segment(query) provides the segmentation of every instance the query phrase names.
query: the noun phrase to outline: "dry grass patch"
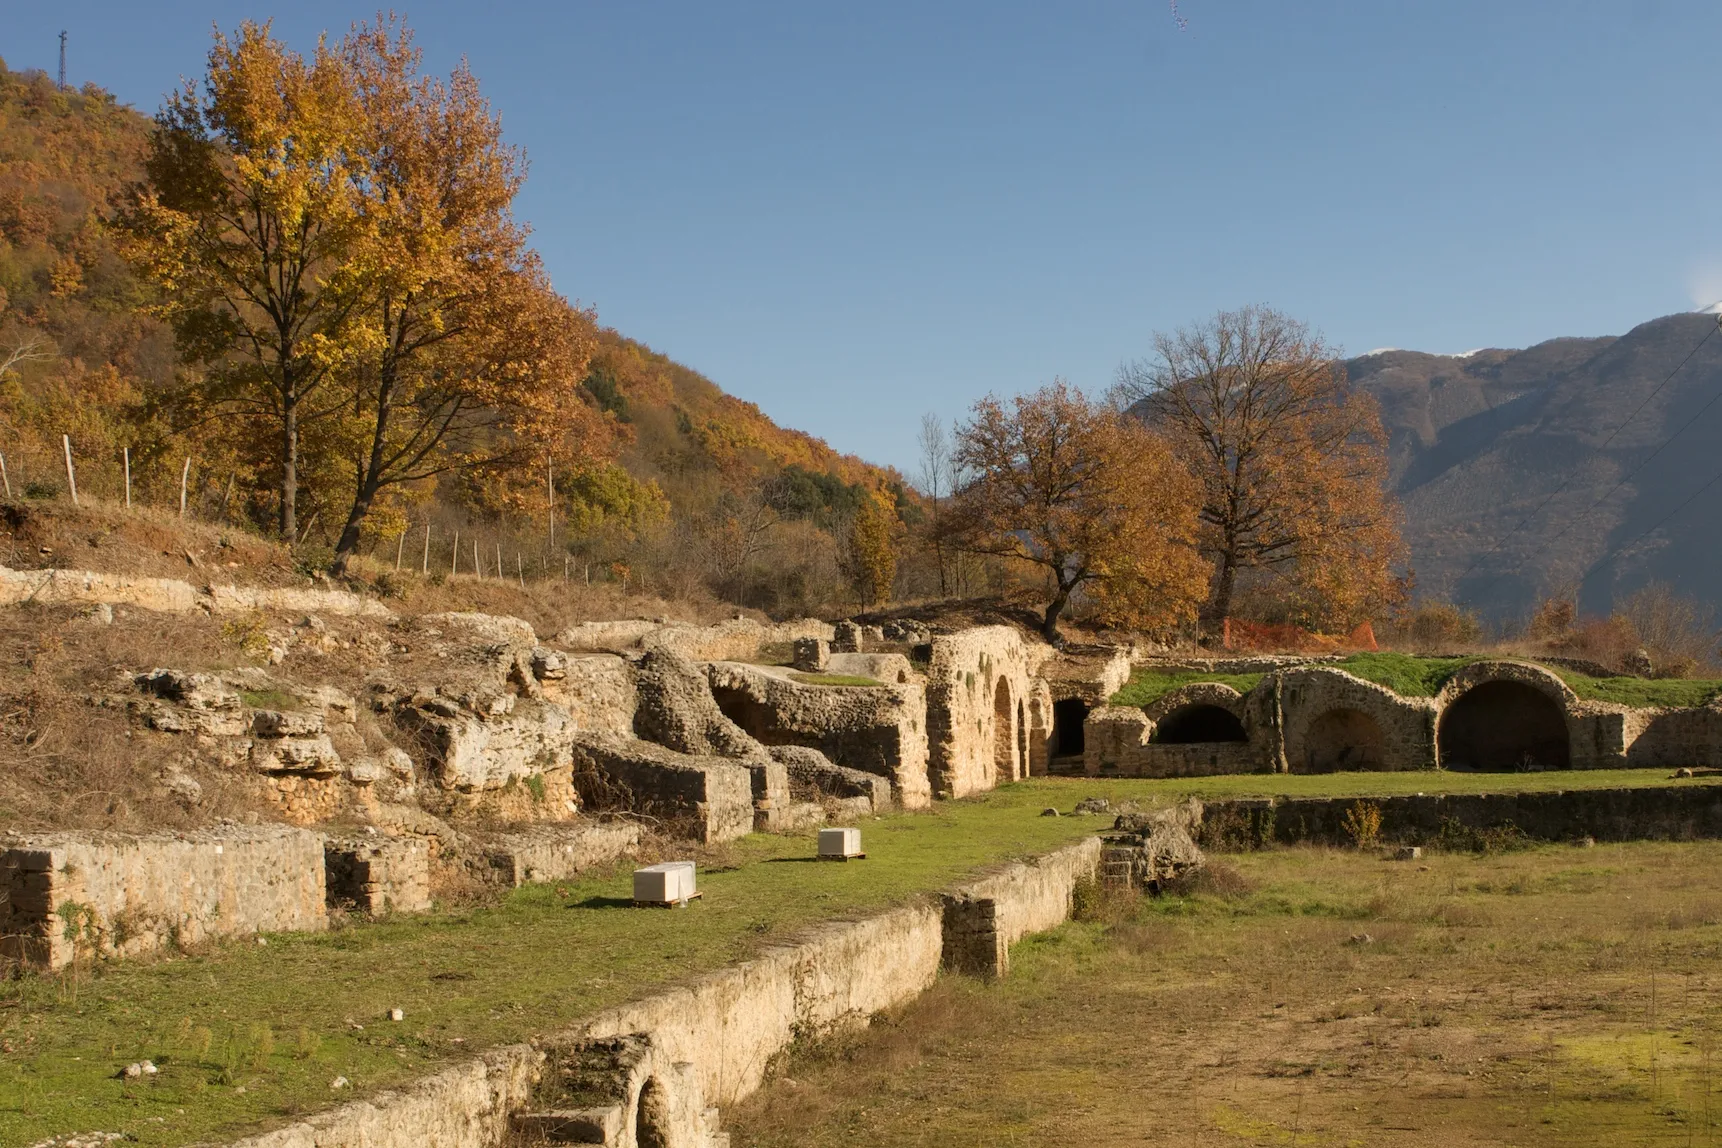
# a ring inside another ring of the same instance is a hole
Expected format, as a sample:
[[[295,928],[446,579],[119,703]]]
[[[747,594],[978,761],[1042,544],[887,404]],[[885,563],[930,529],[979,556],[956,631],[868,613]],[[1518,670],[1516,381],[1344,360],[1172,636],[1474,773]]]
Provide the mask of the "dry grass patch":
[[[725,1119],[740,1145],[1194,1145],[1711,1144],[1722,1107],[1722,896],[1708,878],[1722,858],[1722,843],[1643,843],[1582,850],[1553,845],[1501,856],[1441,855],[1419,864],[1385,862],[1368,853],[1302,848],[1223,858],[1217,886],[1135,904],[1126,918],[1077,922],[1017,947],[1012,976],[995,987],[946,977],[925,998],[867,1031],[800,1053],[770,1087]]]

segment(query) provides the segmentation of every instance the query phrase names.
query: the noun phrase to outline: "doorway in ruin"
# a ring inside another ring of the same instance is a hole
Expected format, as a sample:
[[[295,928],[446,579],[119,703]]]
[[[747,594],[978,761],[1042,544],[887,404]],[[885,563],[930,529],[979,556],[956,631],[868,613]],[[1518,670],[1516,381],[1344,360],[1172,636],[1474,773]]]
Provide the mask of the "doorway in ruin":
[[[1173,711],[1157,723],[1151,741],[1165,744],[1191,744],[1247,741],[1247,734],[1240,719],[1229,710],[1213,704],[1196,704],[1182,707]]]
[[[1013,724],[1013,702],[1007,680],[1001,676],[997,681],[994,702],[995,754],[995,778],[998,783],[1017,779],[1016,762],[1016,739]]]
[[[1357,709],[1339,708],[1324,713],[1310,723],[1304,738],[1304,755],[1298,771],[1309,773],[1374,770],[1385,769],[1385,739],[1378,722],[1372,716]]]
[[[1072,698],[1054,702],[1054,718],[1051,757],[1056,758],[1079,758],[1085,753],[1085,740],[1084,725],[1089,712],[1089,705],[1080,698]]]
[[[1468,690],[1446,708],[1438,725],[1437,740],[1442,766],[1449,768],[1497,771],[1570,768],[1570,747],[1564,712],[1556,701],[1532,686],[1512,681],[1487,681]]]

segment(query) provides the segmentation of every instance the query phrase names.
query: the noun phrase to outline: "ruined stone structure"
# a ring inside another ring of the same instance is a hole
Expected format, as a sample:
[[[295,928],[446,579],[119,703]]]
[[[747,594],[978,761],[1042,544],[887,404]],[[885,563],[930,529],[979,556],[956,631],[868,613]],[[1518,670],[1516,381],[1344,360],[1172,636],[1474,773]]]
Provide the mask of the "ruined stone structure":
[[[0,836],[0,892],[0,954],[47,968],[60,968],[81,956],[122,957],[217,937],[272,931],[305,931],[326,928],[324,849],[319,835],[285,826],[233,826],[193,833],[141,836],[76,833]]]
[[[722,712],[753,738],[767,746],[799,746],[820,751],[832,763],[888,779],[897,801],[907,808],[922,808],[931,800],[927,774],[926,689],[919,681],[910,681],[910,665],[904,657],[893,655],[877,659],[895,681],[879,687],[834,686],[800,682],[789,670],[730,662],[713,662],[709,668],[710,687]],[[853,674],[848,659],[867,659],[869,655],[832,655],[831,673]],[[860,668],[882,671],[880,666],[869,663]]]
[[[1167,777],[1244,772],[1314,772],[1450,768],[1484,770],[1701,766],[1722,758],[1722,708],[1715,704],[1686,710],[1647,710],[1579,699],[1554,672],[1528,662],[1485,659],[1459,669],[1433,698],[1404,697],[1332,666],[1296,665],[1272,669],[1247,695],[1221,683],[1194,683],[1173,691],[1144,707],[1102,706],[1088,714],[1083,765],[1089,775]]]
[[[1050,647],[1025,639],[1017,629],[1004,626],[988,626],[932,638],[927,676],[927,719],[930,781],[934,793],[942,797],[960,797],[1028,776],[1032,743],[1044,743],[1050,733],[1051,689],[1035,674],[1051,652]]]

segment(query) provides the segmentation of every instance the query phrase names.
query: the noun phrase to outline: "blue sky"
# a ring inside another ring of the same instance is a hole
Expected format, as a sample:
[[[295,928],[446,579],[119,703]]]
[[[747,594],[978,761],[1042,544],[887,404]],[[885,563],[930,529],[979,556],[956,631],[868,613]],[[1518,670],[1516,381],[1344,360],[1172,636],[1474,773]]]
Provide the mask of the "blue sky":
[[[1352,354],[1386,346],[1448,352],[1611,332],[1722,297],[1722,134],[1715,126],[1722,5],[1695,2],[1529,3],[1180,0],[1182,29],[1164,0],[1129,3],[598,3],[420,3],[404,9],[437,71],[466,55],[532,169],[520,206],[562,292],[596,306],[602,320],[701,370],[732,392],[847,451],[910,468],[921,413],[955,417],[986,391],[1017,392],[1061,375],[1088,389],[1104,388],[1120,362],[1148,353],[1153,333],[1249,302],[1267,302],[1308,320]],[[99,82],[144,111],[204,61],[210,27],[275,15],[278,32],[302,48],[375,9],[311,0],[290,6],[187,0],[71,0],[8,10],[0,50],[10,68],[54,67],[59,29],[70,31],[70,80]]]

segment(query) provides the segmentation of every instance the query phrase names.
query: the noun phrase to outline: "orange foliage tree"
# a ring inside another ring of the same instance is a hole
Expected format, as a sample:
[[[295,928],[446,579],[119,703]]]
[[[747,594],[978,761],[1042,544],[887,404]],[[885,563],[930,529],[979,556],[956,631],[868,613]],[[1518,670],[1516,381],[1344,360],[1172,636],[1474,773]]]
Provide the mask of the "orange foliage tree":
[[[1015,559],[1044,568],[1054,586],[1043,616],[1042,633],[1050,643],[1059,641],[1057,623],[1078,591],[1092,591],[1115,621],[1138,625],[1166,624],[1189,619],[1203,594],[1209,570],[1194,549],[1199,490],[1163,439],[1109,406],[1093,402],[1060,380],[1006,403],[991,395],[975,404],[969,420],[957,428],[955,458],[967,477],[956,491],[947,520],[957,543],[969,551]]]
[[[1405,557],[1397,504],[1387,490],[1386,438],[1373,397],[1350,388],[1335,352],[1304,324],[1269,308],[1249,307],[1155,338],[1156,358],[1124,367],[1119,391],[1148,426],[1164,435],[1202,485],[1200,551],[1213,562],[1214,578],[1202,614],[1207,627],[1217,633],[1231,613],[1240,573],[1261,570],[1277,578],[1278,593],[1298,622],[1347,629],[1392,604],[1399,588],[1393,570]]]

